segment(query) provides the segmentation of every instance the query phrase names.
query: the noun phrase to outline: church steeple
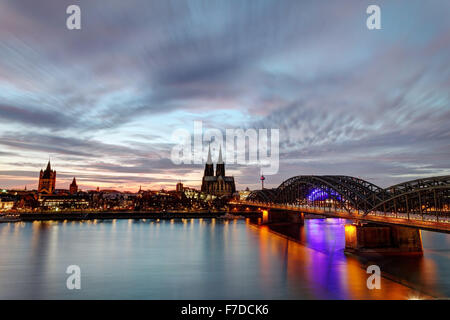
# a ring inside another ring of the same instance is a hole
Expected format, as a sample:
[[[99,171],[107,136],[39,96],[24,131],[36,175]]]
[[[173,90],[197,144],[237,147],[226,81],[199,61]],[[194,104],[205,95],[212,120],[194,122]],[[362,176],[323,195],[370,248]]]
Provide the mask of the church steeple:
[[[56,180],[56,171],[52,170],[51,167],[50,158],[47,165],[45,171],[41,169],[39,179],[38,191],[39,193],[43,193],[52,194],[55,188]]]
[[[74,177],[72,182],[69,188],[69,189],[70,194],[76,194],[78,191],[78,187],[76,182],[76,178]]]
[[[204,176],[214,176],[214,169],[211,157],[211,152],[210,147],[209,145],[208,152],[208,156],[207,161],[205,167]]]
[[[207,162],[205,163],[209,164],[213,164],[212,161],[211,155],[210,144],[209,146],[208,151],[208,155]]]
[[[218,164],[223,164],[222,153],[221,147],[220,147],[218,160]]]
[[[221,176],[224,177],[225,175],[225,165],[222,158],[222,151],[220,146],[220,148],[218,162],[216,166],[216,175],[217,177]]]

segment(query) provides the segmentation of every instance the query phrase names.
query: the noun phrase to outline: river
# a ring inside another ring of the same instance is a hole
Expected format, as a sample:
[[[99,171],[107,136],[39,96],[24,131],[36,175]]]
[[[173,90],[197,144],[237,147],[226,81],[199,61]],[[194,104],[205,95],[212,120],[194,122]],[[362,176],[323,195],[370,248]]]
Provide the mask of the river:
[[[62,221],[6,223],[0,224],[0,299],[411,299],[431,297],[441,298],[450,297],[450,235],[445,234],[422,231],[424,257],[380,257],[374,262],[380,266],[384,276],[381,281],[381,289],[368,290],[366,283],[367,279],[366,266],[375,261],[366,261],[344,254],[344,226],[347,221],[340,219],[305,219],[305,225],[298,231],[298,241],[292,241],[273,232],[267,227],[256,226],[245,220],[193,219],[155,220],[148,219],[137,220],[123,220]],[[70,265],[78,265],[81,271],[81,290],[69,290],[66,286],[66,268]]]

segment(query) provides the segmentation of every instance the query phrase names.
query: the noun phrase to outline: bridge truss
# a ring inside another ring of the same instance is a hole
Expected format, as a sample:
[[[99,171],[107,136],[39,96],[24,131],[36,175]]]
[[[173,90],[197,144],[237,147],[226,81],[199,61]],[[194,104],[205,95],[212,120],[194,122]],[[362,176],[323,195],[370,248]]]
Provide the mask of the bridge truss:
[[[395,215],[406,215],[407,218],[424,219],[424,216],[446,217],[450,217],[450,176],[439,176],[409,181],[383,189],[367,181],[355,177],[331,175],[319,176],[308,176],[296,176],[286,180],[277,189],[266,189],[253,191],[246,200],[258,202],[291,205],[305,205],[343,209],[350,213],[367,214],[381,213]]]

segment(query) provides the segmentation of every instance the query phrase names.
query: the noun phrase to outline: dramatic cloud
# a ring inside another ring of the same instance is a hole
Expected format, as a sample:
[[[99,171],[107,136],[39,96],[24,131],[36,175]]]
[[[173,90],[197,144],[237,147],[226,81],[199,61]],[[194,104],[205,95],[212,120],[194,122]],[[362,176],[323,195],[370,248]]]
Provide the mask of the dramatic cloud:
[[[58,187],[65,187],[75,175],[83,188],[106,187],[121,189],[169,187],[181,180],[190,186],[199,187],[203,166],[175,165],[170,161],[173,130],[180,128],[192,130],[194,120],[202,120],[205,128],[280,128],[280,173],[266,178],[266,186],[276,186],[288,177],[300,174],[344,174],[362,177],[382,186],[422,176],[450,174],[450,26],[448,1],[376,1],[382,12],[382,29],[370,31],[366,27],[366,7],[374,1],[222,0],[133,0],[127,1],[81,0],[76,2],[82,9],[82,30],[66,29],[66,8],[74,2],[66,0],[5,0],[0,3],[0,187],[36,187],[38,171],[46,165],[49,155],[58,173]],[[235,175],[239,188],[258,187],[258,167],[228,166],[229,173]]]

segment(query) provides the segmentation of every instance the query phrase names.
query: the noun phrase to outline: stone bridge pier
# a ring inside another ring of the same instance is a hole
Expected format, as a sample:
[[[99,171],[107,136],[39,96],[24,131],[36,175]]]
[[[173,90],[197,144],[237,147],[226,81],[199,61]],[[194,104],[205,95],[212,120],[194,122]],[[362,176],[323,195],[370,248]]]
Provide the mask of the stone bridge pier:
[[[359,224],[350,224],[345,226],[345,252],[358,254],[365,253],[392,254],[411,254],[422,255],[423,253],[421,234],[419,229],[406,227],[381,225],[369,223],[367,224]]]
[[[304,225],[304,213],[290,211],[271,209],[262,209],[262,223],[264,224],[287,223]]]

